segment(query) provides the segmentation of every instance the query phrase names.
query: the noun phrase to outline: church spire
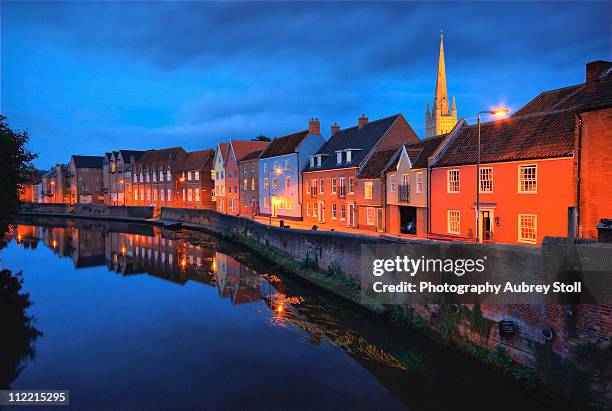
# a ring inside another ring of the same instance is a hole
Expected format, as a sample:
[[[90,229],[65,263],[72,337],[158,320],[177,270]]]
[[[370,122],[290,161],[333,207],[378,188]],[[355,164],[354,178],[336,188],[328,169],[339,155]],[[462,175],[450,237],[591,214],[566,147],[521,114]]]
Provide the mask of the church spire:
[[[439,56],[437,74],[435,93],[434,102],[434,109],[435,111],[439,110],[440,114],[447,115],[449,114],[449,108],[446,81],[445,62],[444,55],[443,34],[441,30],[440,37]]]

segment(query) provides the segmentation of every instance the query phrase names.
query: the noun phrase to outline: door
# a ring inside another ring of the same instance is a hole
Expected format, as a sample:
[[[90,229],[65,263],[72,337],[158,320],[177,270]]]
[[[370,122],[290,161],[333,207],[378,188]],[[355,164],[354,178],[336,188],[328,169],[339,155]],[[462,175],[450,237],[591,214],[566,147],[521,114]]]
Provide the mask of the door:
[[[324,223],[325,219],[324,218],[324,202],[319,202],[318,205],[318,213],[319,221],[320,223]]]
[[[377,230],[378,232],[382,232],[384,231],[383,216],[383,210],[382,208],[378,208],[377,211]]]
[[[487,210],[483,210],[481,213],[481,227],[480,238],[484,241],[492,241],[492,215],[491,211]]]

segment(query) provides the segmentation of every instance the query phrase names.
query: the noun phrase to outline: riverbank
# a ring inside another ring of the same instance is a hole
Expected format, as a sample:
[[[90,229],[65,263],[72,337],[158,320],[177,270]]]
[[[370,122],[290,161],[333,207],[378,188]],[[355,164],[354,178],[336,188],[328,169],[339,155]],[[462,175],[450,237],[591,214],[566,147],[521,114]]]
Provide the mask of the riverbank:
[[[221,214],[208,210],[162,209],[159,219],[120,215],[114,216],[28,212],[23,215],[51,216],[73,218],[101,219],[166,226],[173,225],[193,230],[204,231],[243,245],[275,264],[294,274],[304,281],[315,285],[323,292],[395,324],[407,325],[417,329],[441,343],[464,352],[515,380],[519,381],[527,388],[543,387],[549,392],[571,396],[578,410],[586,403],[609,403],[605,368],[601,368],[601,362],[609,364],[609,353],[601,343],[600,335],[609,335],[609,320],[601,315],[610,315],[610,306],[582,306],[577,310],[576,325],[577,337],[570,336],[565,323],[565,307],[558,305],[551,306],[509,305],[504,306],[440,305],[367,305],[362,302],[359,280],[361,244],[388,244],[398,241],[394,239],[349,234],[271,227],[247,219]],[[503,246],[487,247],[488,252],[496,255],[495,261],[499,269],[507,269],[503,262],[517,262],[512,267],[519,275],[530,270],[555,267],[557,251],[563,244],[550,243],[541,248],[531,247]],[[448,251],[449,245],[430,241],[407,241],[400,242],[414,247],[417,254],[433,255]],[[504,339],[497,334],[499,320],[513,321],[517,327],[517,335]],[[542,333],[547,326],[555,337],[548,341]],[[478,245],[458,245],[476,252],[482,251]],[[585,352],[593,354],[590,359],[585,357]]]

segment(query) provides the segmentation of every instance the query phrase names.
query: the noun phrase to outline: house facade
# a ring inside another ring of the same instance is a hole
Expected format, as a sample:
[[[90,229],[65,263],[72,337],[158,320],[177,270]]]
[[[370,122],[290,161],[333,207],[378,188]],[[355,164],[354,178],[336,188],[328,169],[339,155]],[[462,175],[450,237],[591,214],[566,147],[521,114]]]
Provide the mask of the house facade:
[[[67,166],[62,164],[56,164],[40,178],[40,195],[37,202],[44,203],[69,203],[70,199],[70,182],[68,176],[69,172]]]
[[[448,135],[442,135],[429,138],[416,143],[406,144],[399,149],[394,158],[385,171],[388,226],[387,232],[391,234],[399,234],[421,238],[426,238],[428,233],[428,185],[429,179],[428,160]]]
[[[131,171],[126,174],[129,168],[133,169],[133,167],[142,157],[146,151],[126,150],[120,150],[107,153],[104,158],[103,174],[103,178],[105,190],[105,198],[106,204],[118,206],[121,205],[132,205],[133,188],[132,187]]]
[[[225,166],[227,157],[228,143],[218,143],[215,151],[214,162],[213,175],[211,176],[214,181],[214,195],[213,200],[215,203],[215,207],[218,212],[226,213],[225,212],[227,208],[226,201]]]
[[[258,167],[259,157],[263,150],[258,150],[244,157],[243,160],[238,163],[240,184],[238,188],[240,197],[240,215],[253,217],[259,214],[259,209],[258,196],[260,184],[258,179],[259,173]]]
[[[88,156],[72,155],[69,167],[70,189],[70,200],[71,204],[104,204],[103,181],[103,167],[104,157],[100,156]]]
[[[241,184],[239,168],[239,162],[250,156],[254,153],[260,152],[268,146],[269,142],[242,140],[230,140],[227,153],[227,160],[225,166],[225,188],[226,214],[239,215],[241,210],[240,207],[240,184]]]
[[[143,206],[168,207],[183,207],[182,193],[185,183],[185,179],[181,177],[183,172],[182,166],[186,156],[185,150],[181,147],[175,147],[171,148],[158,150],[148,150],[134,166],[132,174],[132,191],[133,201],[136,205]]]
[[[309,158],[316,153],[325,142],[325,138],[320,133],[320,121],[316,119],[311,119],[307,130],[280,137],[274,138],[265,151],[261,154],[259,162],[259,195],[258,200],[260,215],[271,216],[286,219],[301,220],[303,196],[302,171],[309,163]]]
[[[309,158],[309,162],[303,173],[303,181],[304,189],[302,211],[304,220],[310,223],[340,230],[362,229],[374,231],[385,231],[384,188],[383,170],[386,165],[384,159],[391,160],[394,151],[406,143],[418,141],[418,138],[401,113],[393,116],[370,122],[363,114],[358,120],[357,126],[342,130],[336,125],[332,126],[331,137],[316,153]]]
[[[211,148],[207,150],[201,150],[187,153],[182,165],[182,171],[181,178],[184,182],[181,194],[183,207],[187,208],[206,209],[210,209],[214,208],[213,195],[214,182],[211,178],[215,153]]]

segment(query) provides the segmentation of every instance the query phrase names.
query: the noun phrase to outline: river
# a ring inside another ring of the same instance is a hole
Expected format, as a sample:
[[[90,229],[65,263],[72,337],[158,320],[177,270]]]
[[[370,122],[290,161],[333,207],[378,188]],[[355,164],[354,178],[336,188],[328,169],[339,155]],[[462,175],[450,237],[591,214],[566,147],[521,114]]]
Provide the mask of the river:
[[[35,358],[24,361],[23,369],[10,385],[11,389],[69,389],[71,409],[182,410],[302,410],[537,410],[558,409],[486,368],[405,328],[393,327],[361,311],[338,302],[238,246],[195,231],[163,231],[154,226],[86,220],[40,219],[21,222],[5,237],[9,244],[0,253],[0,266],[23,273],[24,287],[34,305],[29,310],[43,335],[35,342]]]

